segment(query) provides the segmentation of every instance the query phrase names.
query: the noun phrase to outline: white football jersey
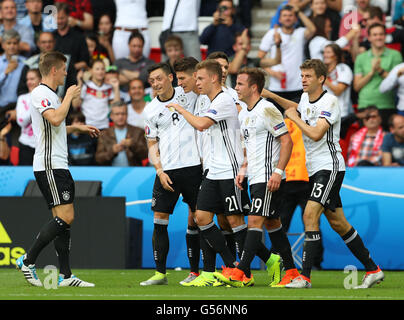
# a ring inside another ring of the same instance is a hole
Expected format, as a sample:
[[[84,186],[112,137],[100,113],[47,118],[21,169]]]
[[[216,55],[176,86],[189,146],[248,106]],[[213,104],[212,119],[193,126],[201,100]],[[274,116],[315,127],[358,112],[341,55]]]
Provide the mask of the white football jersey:
[[[281,146],[279,137],[289,132],[281,113],[271,102],[261,98],[250,111],[244,107],[239,114],[240,127],[243,135],[247,152],[248,168],[248,175],[250,184],[263,183],[267,183],[271,176],[273,171],[276,167],[279,160]]]
[[[202,131],[196,130],[197,139],[197,143],[199,154],[202,160],[203,170],[204,171],[209,168],[210,152],[210,130],[208,129]],[[207,95],[199,95],[196,102],[194,113],[195,116],[201,116],[205,114],[209,110],[211,102]]]
[[[240,105],[243,109],[248,107],[247,106],[246,103],[240,100],[239,99],[238,95],[236,90],[230,87],[223,87],[222,85],[222,90],[230,95],[233,99],[235,103]]]
[[[49,109],[57,109],[62,102],[55,92],[45,84],[41,84],[32,91],[31,96],[32,105],[31,109],[32,127],[36,141],[36,145],[33,163],[33,171],[41,171],[55,169],[68,169],[67,135],[65,121],[64,121],[57,127],[54,126],[42,116],[43,112]]]
[[[209,171],[207,177],[212,180],[233,179],[237,176],[240,167],[244,159],[241,143],[240,127],[238,119],[238,111],[233,99],[229,94],[222,91],[211,101],[210,107],[203,116],[210,117],[215,123],[209,128],[210,142],[210,150]]]
[[[306,166],[310,177],[320,170],[345,171],[345,166],[344,159],[341,152],[341,148],[339,143],[340,137],[341,115],[337,97],[329,93],[325,90],[317,100],[311,102],[307,93],[303,93],[297,110],[300,112],[301,119],[311,126],[315,126],[319,118],[324,118],[330,125],[329,129],[319,141],[315,141],[303,134],[303,140],[306,152]]]
[[[180,105],[188,111],[194,113],[195,103],[197,96],[194,92],[184,93],[182,87],[175,87],[172,98],[166,101],[162,101],[156,96],[144,109],[145,123],[145,134],[147,139],[158,139],[160,158],[163,170],[169,170],[199,165],[200,159],[196,141],[195,129],[186,121],[184,117],[177,112],[169,110],[166,106],[171,103],[175,103]]]

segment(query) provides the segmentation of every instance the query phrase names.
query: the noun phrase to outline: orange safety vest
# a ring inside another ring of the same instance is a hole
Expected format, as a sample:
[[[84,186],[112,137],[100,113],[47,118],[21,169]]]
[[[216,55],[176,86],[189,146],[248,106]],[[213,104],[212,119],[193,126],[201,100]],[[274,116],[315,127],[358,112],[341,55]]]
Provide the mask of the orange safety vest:
[[[293,142],[293,147],[291,156],[289,161],[285,169],[286,177],[286,181],[309,181],[308,173],[306,168],[305,161],[305,150],[303,142],[302,133],[295,123],[289,119],[285,119],[285,122],[288,128],[291,138]]]

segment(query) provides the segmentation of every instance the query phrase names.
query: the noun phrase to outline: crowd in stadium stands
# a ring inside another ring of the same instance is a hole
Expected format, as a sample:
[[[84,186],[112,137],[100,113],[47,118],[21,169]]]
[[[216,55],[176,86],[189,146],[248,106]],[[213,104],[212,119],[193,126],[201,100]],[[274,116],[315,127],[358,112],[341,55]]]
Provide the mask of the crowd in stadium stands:
[[[338,97],[342,119],[340,144],[348,166],[404,166],[404,0],[284,0],[268,23],[268,31],[260,41],[258,54],[251,55],[252,6],[260,7],[262,0],[142,0],[136,1],[112,0],[0,0],[0,165],[32,165],[35,146],[30,117],[31,100],[30,93],[41,81],[38,65],[41,53],[58,50],[67,56],[67,75],[64,86],[58,87],[58,93],[62,98],[69,85],[78,84],[82,87],[81,96],[73,102],[67,121],[71,123],[88,123],[103,131],[97,140],[84,135],[69,134],[68,139],[70,165],[149,166],[143,127],[143,109],[154,97],[148,81],[147,68],[160,60],[168,63],[172,70],[175,61],[184,56],[192,56],[199,60],[216,51],[224,52],[229,58],[229,76],[226,84],[234,88],[238,70],[246,66],[262,67],[268,75],[268,89],[285,98],[299,102],[302,91],[299,66],[307,58],[323,60],[329,70],[324,88]],[[162,31],[170,30],[160,50],[164,53],[158,58],[151,53],[151,36],[147,18],[153,16],[163,16]],[[199,34],[198,20],[200,16],[213,17],[212,23]],[[281,37],[280,51],[274,40],[274,33]],[[276,58],[280,63],[269,67],[268,60]],[[173,84],[177,85],[175,74]]]

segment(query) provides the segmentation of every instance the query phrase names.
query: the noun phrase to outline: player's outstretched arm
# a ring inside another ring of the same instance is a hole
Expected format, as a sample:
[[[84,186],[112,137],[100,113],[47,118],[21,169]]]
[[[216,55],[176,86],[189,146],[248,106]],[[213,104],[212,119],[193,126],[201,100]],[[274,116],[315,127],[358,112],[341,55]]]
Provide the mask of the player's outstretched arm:
[[[50,122],[52,126],[54,126],[58,127],[65,119],[69,110],[72,100],[80,96],[81,87],[80,89],[80,87],[76,85],[72,85],[72,86],[68,88],[62,103],[57,109],[49,109],[45,110],[42,114],[44,118]]]
[[[213,120],[207,117],[202,117],[196,116],[189,112],[179,105],[174,103],[169,103],[166,107],[170,109],[170,110],[173,109],[183,116],[187,121],[190,124],[196,129],[200,131],[206,130],[207,129],[214,124]]]
[[[273,100],[274,101],[278,104],[285,110],[292,108],[297,109],[298,105],[296,102],[283,98],[266,89],[263,89],[261,95],[262,97]]]

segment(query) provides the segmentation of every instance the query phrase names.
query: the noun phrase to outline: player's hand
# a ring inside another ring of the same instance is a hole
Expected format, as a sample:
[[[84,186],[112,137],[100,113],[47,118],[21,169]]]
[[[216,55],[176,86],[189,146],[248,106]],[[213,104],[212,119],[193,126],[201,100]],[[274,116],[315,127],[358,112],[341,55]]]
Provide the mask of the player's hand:
[[[164,189],[165,189],[171,192],[174,192],[174,190],[171,186],[173,183],[168,175],[164,172],[162,172],[159,176],[160,181]]]
[[[235,179],[235,183],[237,187],[241,190],[244,190],[242,186],[242,184],[245,178],[245,175],[239,173],[236,177]]]
[[[174,103],[169,103],[171,104],[166,105],[166,109],[167,108],[171,111],[177,111],[181,115],[184,110],[184,108],[178,104]]]
[[[267,184],[267,187],[270,192],[274,192],[278,190],[279,189],[282,178],[282,176],[281,175],[277,173],[273,173],[270,178]]]
[[[299,116],[296,109],[294,108],[290,108],[286,110],[285,111],[285,116],[289,118],[289,119],[293,121],[293,120],[297,118],[295,117],[299,117]]]
[[[72,99],[79,98],[80,96],[81,91],[81,87],[76,85],[73,85],[69,87],[66,92],[66,96],[70,96]]]

